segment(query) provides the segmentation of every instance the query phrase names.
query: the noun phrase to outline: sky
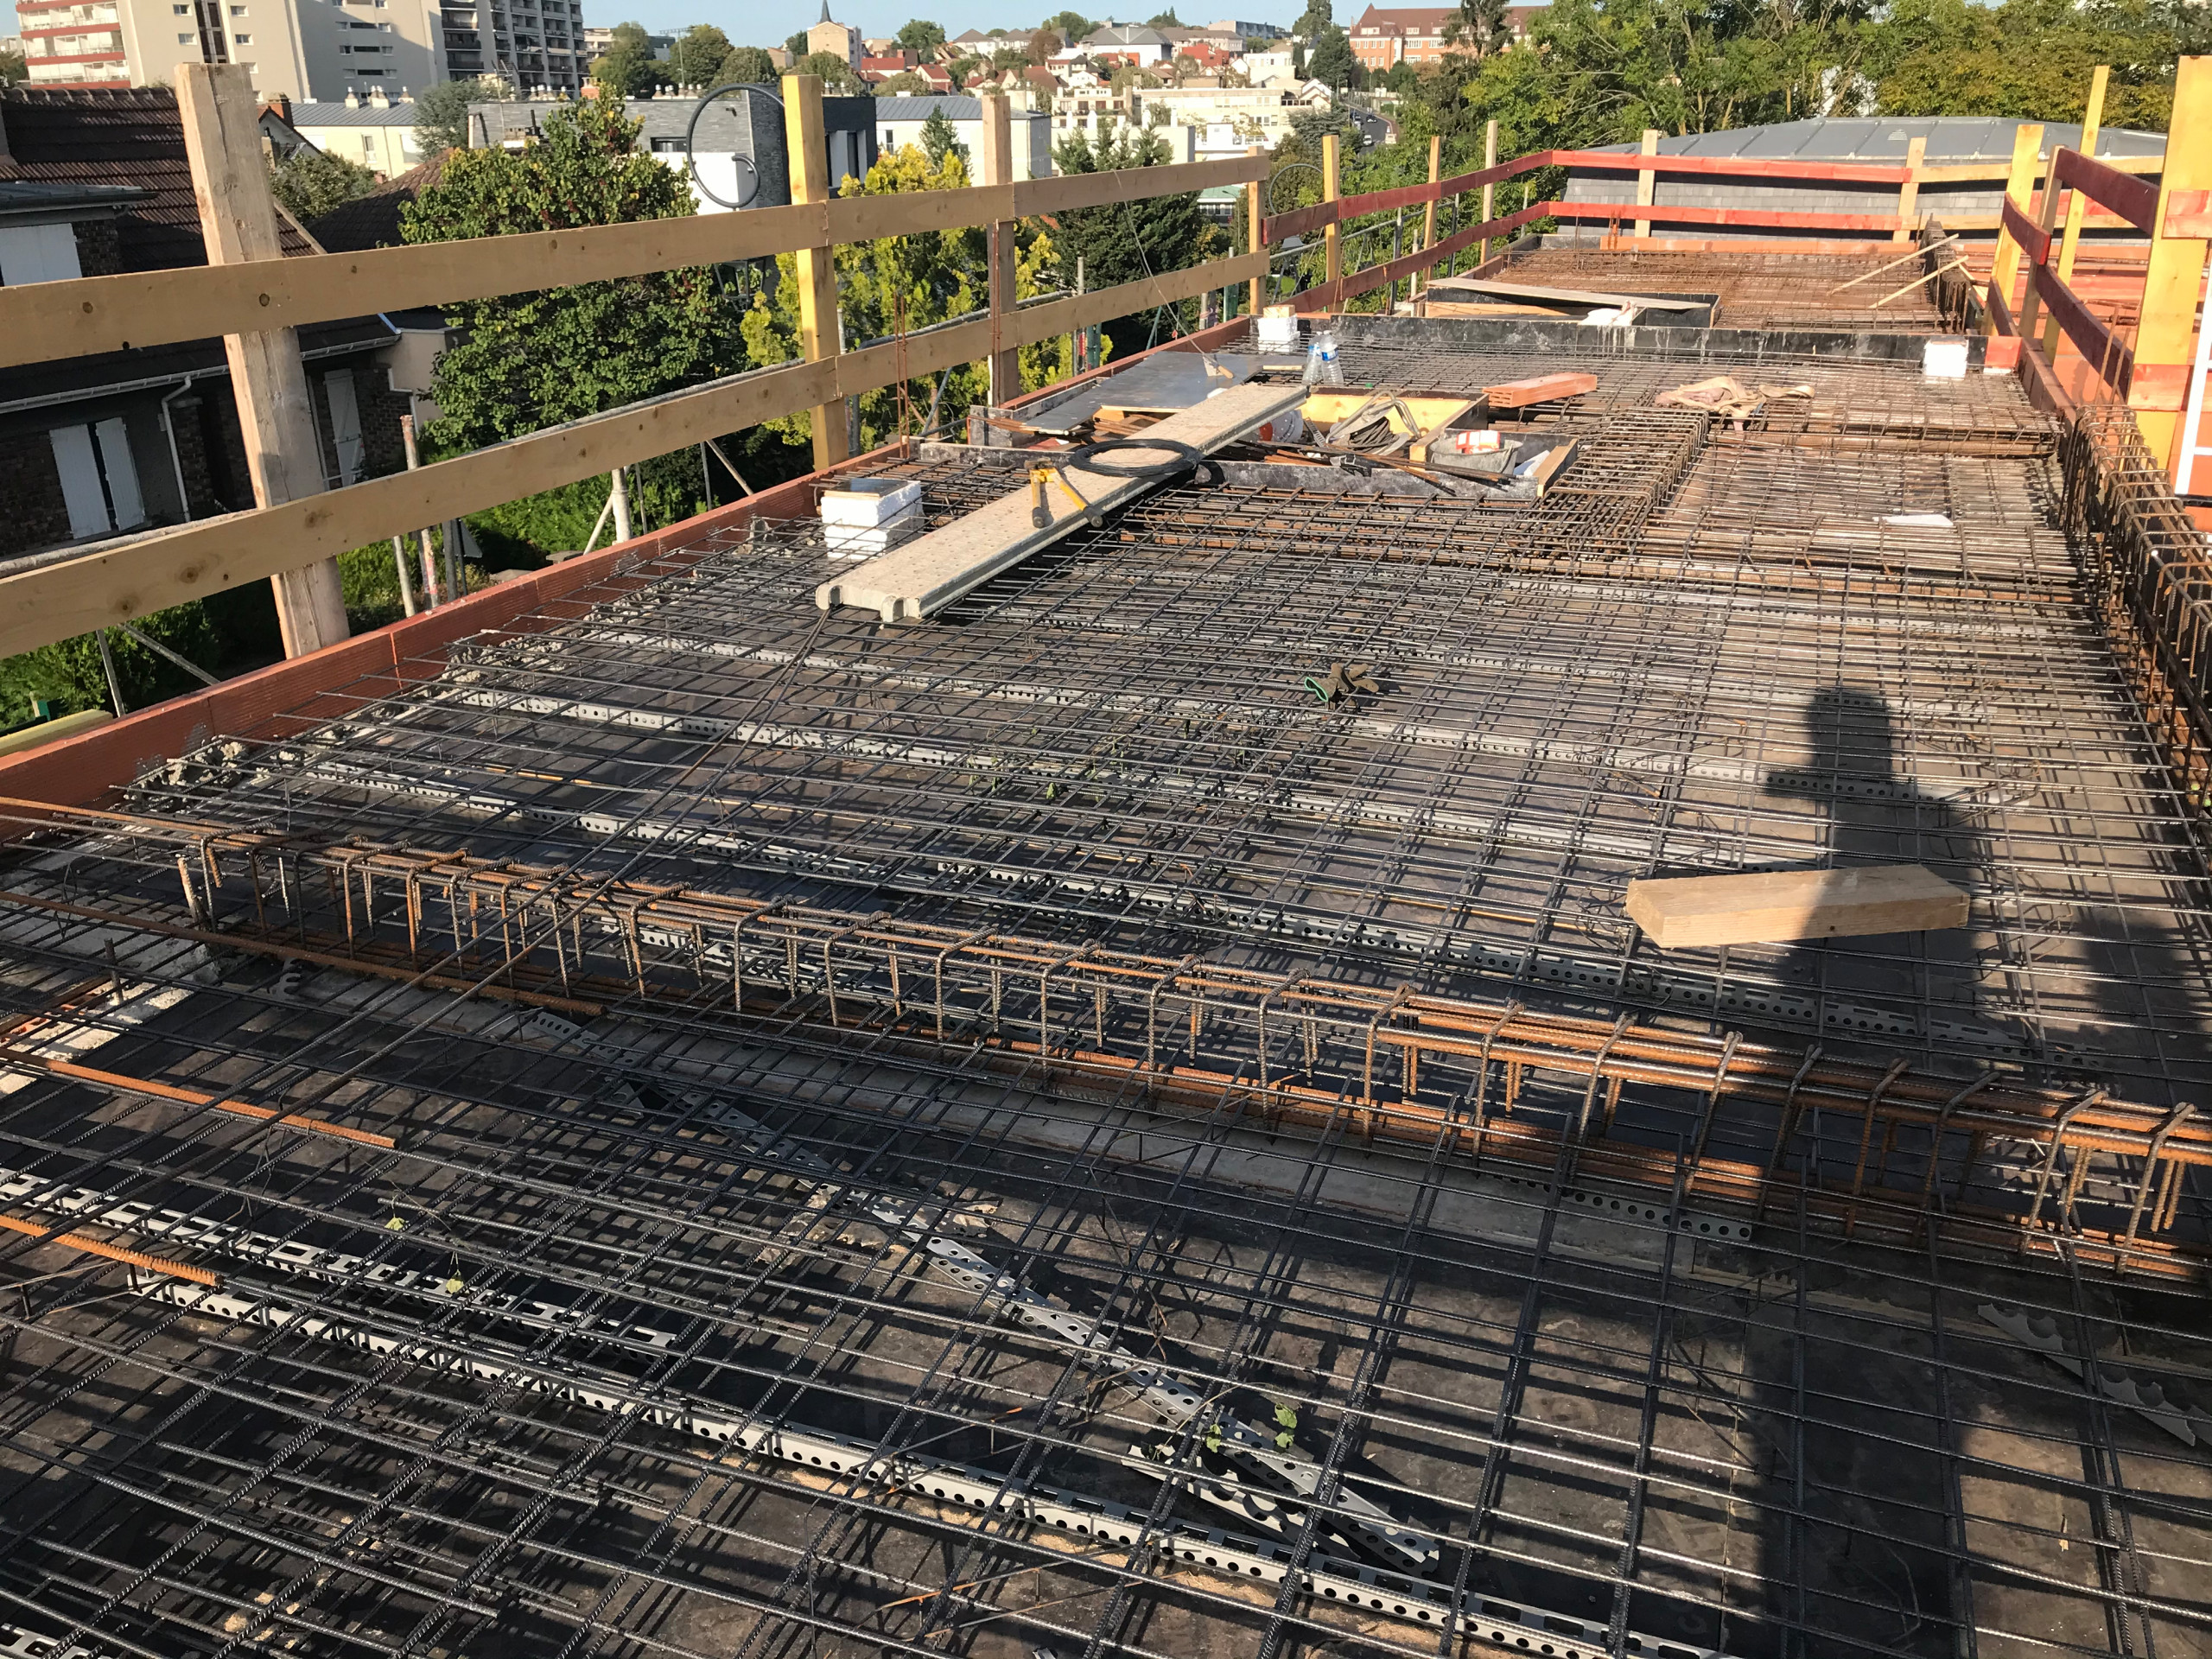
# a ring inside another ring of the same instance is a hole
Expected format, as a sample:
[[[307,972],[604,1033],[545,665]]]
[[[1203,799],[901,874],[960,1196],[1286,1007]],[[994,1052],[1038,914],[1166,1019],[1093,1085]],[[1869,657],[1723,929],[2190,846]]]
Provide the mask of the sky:
[[[721,28],[734,44],[780,45],[789,35],[819,21],[821,0],[760,0],[759,3],[740,6],[725,0],[585,0],[585,22],[593,27],[610,27],[623,21],[636,21],[654,33],[677,33],[696,23],[710,23]],[[923,10],[916,10],[916,0],[830,0],[833,18],[858,26],[868,37],[893,35],[902,23],[918,16],[939,22],[953,35],[969,29],[1033,29],[1041,18],[1062,10],[1067,0],[922,0]],[[1304,0],[1263,8],[1265,14],[1240,13],[1243,20],[1289,25],[1304,9]],[[1176,13],[1186,23],[1207,23],[1230,15],[1226,10],[1185,10],[1179,6]],[[1129,21],[1142,21],[1165,7],[1170,0],[1155,0],[1149,9],[1131,12]],[[1338,22],[1345,22],[1357,8],[1337,0]],[[1112,20],[1077,5],[1084,16]]]

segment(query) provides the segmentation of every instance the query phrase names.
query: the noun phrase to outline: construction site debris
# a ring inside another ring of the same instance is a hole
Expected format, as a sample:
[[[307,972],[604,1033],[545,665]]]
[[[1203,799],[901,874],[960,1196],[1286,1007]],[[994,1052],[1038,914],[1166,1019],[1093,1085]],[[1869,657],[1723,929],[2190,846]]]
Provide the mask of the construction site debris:
[[[1599,385],[1596,376],[1585,372],[1554,372],[1517,381],[1486,386],[1483,391],[1491,409],[1516,409],[1545,402],[1559,401],[1594,391]]]
[[[1767,402],[1813,397],[1814,388],[1808,384],[1783,386],[1762,384],[1752,389],[1732,376],[1721,375],[1675,387],[1655,397],[1655,406],[1707,410],[1740,422],[1758,411]]]
[[[1326,705],[1338,706],[1358,694],[1379,696],[1382,689],[1370,664],[1356,662],[1333,662],[1325,676],[1306,676],[1302,684]]]
[[[1846,869],[1765,872],[1630,881],[1624,905],[1628,914],[1662,950],[1745,944],[1779,944],[1824,938],[1872,935],[1963,926],[1968,919],[1969,895],[1920,864]]]

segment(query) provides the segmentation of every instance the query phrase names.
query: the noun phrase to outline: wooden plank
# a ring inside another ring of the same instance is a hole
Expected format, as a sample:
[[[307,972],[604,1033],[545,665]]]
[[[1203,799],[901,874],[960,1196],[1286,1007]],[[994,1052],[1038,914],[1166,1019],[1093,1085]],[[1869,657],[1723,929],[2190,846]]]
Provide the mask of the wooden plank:
[[[1265,185],[1258,179],[1247,183],[1248,251],[1256,253],[1266,249],[1264,201]],[[1251,316],[1257,318],[1269,300],[1268,276],[1264,273],[1251,281],[1249,296],[1249,310]],[[1257,158],[1264,155],[1261,148],[1255,146],[1248,149],[1248,156]]]
[[[818,362],[778,365],[607,412],[413,471],[373,479],[307,500],[195,523],[129,539],[0,579],[0,655],[15,654],[271,575],[303,559],[380,541],[421,523],[438,523],[877,387],[984,357],[990,345],[988,322],[976,321],[914,333],[900,348],[892,342]],[[1265,270],[1264,254],[1212,263],[1016,311],[1004,329],[1005,338],[1023,345],[1114,317],[1182,300]]]
[[[1603,307],[1634,306],[1652,310],[1692,310],[1703,308],[1707,301],[1661,297],[1510,283],[1465,276],[1453,277],[1436,279],[1431,286],[1514,299],[1528,299]]]
[[[1961,927],[1968,921],[1969,895],[1919,864],[1834,870],[1774,872],[1631,880],[1625,900],[1626,913],[1662,950],[1797,941]]]
[[[2170,192],[2165,207],[2162,233],[2167,237],[2204,238],[2212,235],[2212,190],[2197,189]]]
[[[1917,212],[1917,197],[1924,171],[1923,168],[1927,141],[1925,136],[1916,136],[1908,142],[1905,180],[1900,188],[1898,212],[1899,225],[1893,233],[1893,240],[1903,242],[1914,234],[1910,227]]]
[[[1482,170],[1485,175],[1495,171],[1497,164],[1498,123],[1495,118],[1486,120],[1484,143],[1484,167]],[[1486,225],[1494,216],[1494,181],[1486,176],[1481,186],[1479,219]],[[1482,238],[1478,261],[1486,263],[1490,257],[1490,238],[1486,234]]]
[[[1576,372],[1561,372],[1484,388],[1484,392],[1493,410],[1510,409],[1586,394],[1595,390],[1599,383],[1595,375]]]
[[[229,266],[283,261],[282,246],[250,72],[238,65],[181,65],[175,93],[208,264]],[[319,433],[296,330],[281,327],[226,335],[225,346],[247,465],[257,503],[264,508],[320,494],[326,487]],[[345,639],[350,633],[335,558],[302,555],[270,571],[285,655],[300,657]]]
[[[1621,203],[1554,202],[1546,205],[1550,217],[1603,223],[1618,220],[1629,212],[1658,223],[1759,228],[1880,232],[1895,231],[1899,222],[1896,216],[1674,206],[1626,209]]]
[[[2041,303],[2090,365],[2108,384],[2124,394],[2133,379],[2133,353],[2103,321],[2091,313],[2067,284],[2050,277],[2040,287],[2038,297]]]
[[[1003,407],[1021,391],[1018,348],[1001,350],[999,344],[1002,320],[1016,304],[1016,223],[1013,219],[994,220],[987,228],[988,310],[991,322],[993,349],[986,359],[989,404]],[[980,162],[985,185],[1012,185],[1010,101],[1001,92],[982,98]]]
[[[1340,197],[1340,163],[1338,135],[1332,131],[1324,135],[1322,167],[1325,204],[1335,207]],[[1333,214],[1325,227],[1325,277],[1341,302],[1341,281],[1343,276],[1341,235],[1338,217]]]
[[[1087,511],[1055,477],[1043,492],[1046,522],[1040,526],[1032,518],[1036,503],[1027,474],[1008,472],[1008,493],[935,531],[842,572],[817,588],[817,603],[825,612],[842,605],[874,611],[884,623],[919,622],[1084,525]],[[1168,416],[1144,434],[1210,452],[1237,440],[1302,403],[1303,387],[1247,383]],[[1072,486],[1098,512],[1110,511],[1159,487],[1143,480],[1118,479],[1071,467]],[[1122,466],[1148,459],[1135,450],[1113,461]]]
[[[1989,315],[1986,327],[1990,333],[1999,333],[1996,320],[2002,307],[2008,306],[2019,262],[2021,245],[2011,230],[2014,224],[2027,225],[2024,213],[2033,189],[2044,130],[2040,123],[2023,123],[2015,129],[2012,162],[2000,211],[2000,233],[1993,257],[1986,306]],[[2008,326],[2000,332],[2009,334],[2018,332]]]
[[[1024,181],[1006,188],[855,197],[722,213],[283,259],[251,267],[193,267],[0,289],[0,366],[443,304],[900,235],[914,234],[1264,179],[1267,160],[1237,159]]]
[[[824,203],[830,194],[822,104],[823,84],[819,76],[785,75],[782,81],[791,200],[800,205]],[[824,245],[795,250],[801,353],[806,360],[815,364],[837,356],[842,346],[833,245]],[[811,453],[817,471],[846,459],[850,452],[847,417],[842,398],[815,406],[810,412]]]
[[[2174,234],[2166,230],[2167,206],[2176,194],[2212,189],[2212,57],[2184,57],[2177,67],[2163,181],[2147,223],[2156,227],[2145,270],[2139,318],[2133,343],[2134,374],[2128,401],[2145,445],[2171,476],[2184,398],[2173,396],[2193,365],[2200,296],[2203,293],[2208,242],[2202,234]]]
[[[2050,231],[2028,218],[2011,200],[2004,201],[2000,215],[2002,227],[2031,264],[2038,265],[2047,263],[2051,238]],[[2056,196],[2050,191],[2039,192],[2039,200],[2049,200],[2055,207]]]
[[[2161,189],[2110,164],[2094,160],[2071,149],[2061,149],[2051,157],[2050,175],[2061,186],[2081,191],[2094,201],[2114,213],[2138,229],[2149,232],[2158,221],[2157,207]],[[2174,155],[2175,147],[2170,141],[2168,156]]]
[[[2056,270],[2058,282],[2070,284],[2088,200],[2086,193],[2077,190],[2068,192],[2065,222]],[[2109,66],[2099,66],[2094,69],[2082,126],[2079,154],[2094,157],[2101,132],[2102,111],[2109,79]],[[2055,315],[2044,325],[2041,340],[2045,359],[2056,359],[2061,329]],[[2056,173],[2060,156],[2055,153],[2047,188],[2056,191],[2062,188]]]
[[[1639,168],[1637,175],[1636,201],[1639,207],[1649,207],[1654,205],[1657,175],[1654,168],[1647,165]],[[1658,153],[1658,145],[1662,135],[1658,130],[1646,128],[1641,135],[1640,154],[1646,157],[1656,157]],[[1648,239],[1651,231],[1651,220],[1646,217],[1637,219],[1635,233],[1639,239]]]
[[[1438,199],[1433,193],[1425,198],[1420,250],[1433,254],[1437,240]],[[1441,181],[1441,135],[1432,135],[1430,141],[1427,183],[1433,188]],[[1426,285],[1416,276],[1409,277],[1408,296],[1413,298],[1424,291]]]

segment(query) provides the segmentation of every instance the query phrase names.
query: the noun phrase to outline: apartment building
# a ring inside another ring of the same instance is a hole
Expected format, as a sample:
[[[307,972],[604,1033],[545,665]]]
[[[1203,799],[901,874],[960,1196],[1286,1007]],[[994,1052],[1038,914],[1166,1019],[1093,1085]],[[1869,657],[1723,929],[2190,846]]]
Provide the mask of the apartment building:
[[[582,89],[594,53],[588,41],[588,33],[582,22],[580,0],[444,0],[442,9],[442,42],[453,79],[491,73],[505,77],[524,91],[578,92]],[[667,55],[664,47],[655,55]]]
[[[1453,46],[1446,38],[1447,29],[1460,16],[1457,7],[1414,8],[1381,8],[1370,4],[1348,31],[1352,54],[1363,67],[1371,71],[1385,71],[1399,62],[1425,63],[1439,61]],[[1531,19],[1543,8],[1537,5],[1509,6],[1505,17],[1514,42],[1524,39]]]
[[[168,84],[181,65],[202,62],[238,63],[251,71],[256,89],[263,98],[334,101],[375,89],[393,95],[429,86],[448,76],[444,25],[436,0],[16,0],[31,86],[61,87],[120,87]],[[571,0],[545,0],[567,10]]]

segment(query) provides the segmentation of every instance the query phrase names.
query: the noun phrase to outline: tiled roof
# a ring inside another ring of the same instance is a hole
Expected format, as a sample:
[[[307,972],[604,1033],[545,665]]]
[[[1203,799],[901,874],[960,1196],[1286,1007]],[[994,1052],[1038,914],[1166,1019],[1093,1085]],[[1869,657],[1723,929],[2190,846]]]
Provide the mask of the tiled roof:
[[[445,160],[442,155],[383,182],[365,195],[343,204],[308,226],[309,232],[327,252],[348,252],[401,245],[400,210],[415,200],[421,190],[438,182]]]
[[[92,89],[31,88],[17,86],[0,94],[0,123],[4,123],[10,156],[0,178],[32,182],[139,186],[149,194],[118,219],[120,252],[125,270],[153,270],[207,263],[175,93],[167,88]],[[308,243],[279,217],[283,249],[287,256],[313,252]]]
[[[382,109],[367,105],[350,106],[340,101],[326,102],[295,102],[291,107],[291,121],[296,129],[408,127],[416,124],[417,112],[416,104],[404,101]]]

